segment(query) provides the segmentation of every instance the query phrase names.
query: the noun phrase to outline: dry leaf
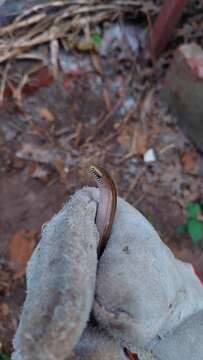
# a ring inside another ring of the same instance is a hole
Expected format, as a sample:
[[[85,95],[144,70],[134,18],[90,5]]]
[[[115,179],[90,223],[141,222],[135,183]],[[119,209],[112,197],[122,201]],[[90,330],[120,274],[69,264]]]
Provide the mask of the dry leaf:
[[[66,184],[67,182],[67,175],[69,171],[69,169],[62,159],[55,159],[53,163],[54,166],[58,173],[60,177],[60,180],[62,184]]]
[[[37,231],[35,230],[25,229],[21,229],[13,235],[10,242],[9,253],[9,257],[10,261],[14,264],[15,272],[14,278],[16,279],[20,278],[25,274],[25,270],[27,262],[29,259],[31,255],[36,243],[36,239]]]
[[[117,138],[118,143],[122,146],[124,150],[131,153],[131,154],[138,155],[144,155],[147,150],[148,150],[149,144],[149,135],[148,133],[141,130],[139,125],[133,126],[130,125],[125,127]]]
[[[5,316],[9,315],[10,311],[10,308],[8,304],[7,303],[3,303],[1,306],[2,315]]]
[[[137,136],[136,149],[137,154],[142,155],[144,155],[146,152],[147,151],[149,142],[148,135],[147,133],[140,133],[138,137]]]
[[[134,129],[134,134],[132,142],[132,147],[131,152],[136,153],[134,154],[144,155],[148,149],[149,147],[149,133],[143,130],[139,124],[136,124],[135,128]]]
[[[44,107],[40,108],[38,110],[39,115],[44,119],[49,122],[53,122],[55,120],[55,116],[54,115],[48,108]]]
[[[103,75],[103,74],[101,66],[99,57],[96,53],[92,52],[91,53],[91,58],[92,64],[95,70],[99,75]]]
[[[117,137],[117,140],[118,142],[126,152],[129,152],[131,148],[132,142],[132,138],[133,136],[132,129],[133,131],[132,127],[127,127],[127,125]]]
[[[194,173],[195,171],[196,164],[197,160],[197,155],[194,151],[188,150],[183,153],[182,152],[181,159],[182,163],[185,171],[190,173]]]
[[[111,100],[110,95],[107,89],[104,89],[102,95],[103,100],[105,104],[106,108],[108,112],[112,111],[112,104]]]
[[[29,82],[24,86],[23,91],[26,94],[32,93],[33,92],[44,86],[46,86],[50,85],[53,81],[53,77],[51,73],[48,69],[44,67],[38,71],[29,78]]]
[[[140,120],[144,122],[148,115],[152,112],[153,109],[154,97],[154,88],[147,93],[147,94],[144,99],[143,98],[140,104]]]
[[[85,52],[93,50],[95,50],[95,45],[96,44],[92,43],[91,38],[89,41],[85,39],[83,39],[81,40],[76,43],[75,44],[75,48],[80,51]]]
[[[29,177],[40,180],[42,183],[46,184],[49,180],[50,175],[50,171],[46,168],[35,163],[31,162],[28,167],[28,173]]]
[[[130,352],[127,348],[124,348],[124,351],[127,356],[130,360],[138,360],[137,354],[135,353]]]

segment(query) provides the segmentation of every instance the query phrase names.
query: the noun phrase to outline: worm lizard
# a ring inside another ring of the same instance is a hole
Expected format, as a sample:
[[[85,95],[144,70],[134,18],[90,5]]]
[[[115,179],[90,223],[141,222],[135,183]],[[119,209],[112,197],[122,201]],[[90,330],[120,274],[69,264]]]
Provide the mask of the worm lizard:
[[[102,254],[108,241],[111,231],[113,223],[117,205],[117,192],[115,184],[108,172],[104,168],[95,165],[91,165],[89,170],[91,174],[94,178],[99,189],[99,201],[96,216],[96,224],[100,235],[100,239],[98,247],[98,259]],[[136,354],[131,352],[125,348],[124,351],[126,355],[130,360],[134,360],[138,359]]]
[[[115,184],[108,172],[104,168],[94,165],[90,165],[90,174],[92,174],[95,181],[99,189],[99,201],[96,216],[96,224],[100,235],[100,239],[98,247],[98,257],[101,256],[106,246],[112,227],[116,210],[117,202],[117,192]]]

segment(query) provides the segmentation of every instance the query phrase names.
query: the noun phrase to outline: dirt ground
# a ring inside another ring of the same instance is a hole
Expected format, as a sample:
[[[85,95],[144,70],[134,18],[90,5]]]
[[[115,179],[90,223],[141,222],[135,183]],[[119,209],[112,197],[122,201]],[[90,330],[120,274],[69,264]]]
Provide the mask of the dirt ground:
[[[3,351],[10,351],[12,337],[17,327],[20,309],[25,296],[25,266],[39,238],[42,225],[50,219],[62,206],[72,193],[84,185],[92,185],[87,169],[91,163],[99,164],[107,168],[116,182],[119,195],[125,198],[146,216],[160,234],[163,240],[172,250],[176,256],[193,264],[203,279],[203,253],[193,243],[187,234],[178,234],[176,227],[185,221],[185,206],[190,201],[203,201],[203,157],[185,136],[177,124],[177,119],[168,113],[161,99],[162,90],[164,86],[164,65],[160,62],[156,68],[147,60],[143,61],[141,57],[127,56],[123,59],[114,53],[104,59],[96,55],[74,53],[79,65],[73,70],[62,68],[54,80],[49,75],[49,71],[44,68],[33,78],[38,82],[35,91],[26,90],[21,99],[7,96],[0,110],[0,186],[1,192],[0,215],[0,346]],[[19,61],[16,65],[18,73],[24,68],[25,64]],[[153,156],[153,161],[148,158],[150,151]]]

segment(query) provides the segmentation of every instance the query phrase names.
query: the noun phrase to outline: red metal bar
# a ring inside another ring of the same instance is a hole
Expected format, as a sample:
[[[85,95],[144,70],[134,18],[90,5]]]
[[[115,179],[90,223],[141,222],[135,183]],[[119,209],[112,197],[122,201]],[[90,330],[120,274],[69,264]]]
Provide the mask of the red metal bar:
[[[165,48],[173,33],[174,29],[180,18],[182,14],[184,8],[188,0],[165,0],[157,19],[150,33],[150,48],[151,54],[153,61],[157,60],[161,53]]]

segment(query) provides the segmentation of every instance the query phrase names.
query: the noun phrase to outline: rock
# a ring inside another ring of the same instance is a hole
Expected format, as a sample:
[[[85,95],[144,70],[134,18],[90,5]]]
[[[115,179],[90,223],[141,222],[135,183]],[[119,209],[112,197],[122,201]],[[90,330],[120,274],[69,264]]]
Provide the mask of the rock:
[[[144,154],[144,162],[147,163],[154,162],[156,160],[156,156],[154,150],[155,149],[150,148],[152,149],[148,149]]]
[[[180,125],[189,137],[196,145],[199,149],[203,151],[203,73],[203,49],[194,43],[180,46],[175,53],[174,59],[170,67],[166,78],[165,87],[163,95],[164,100],[166,101],[170,109],[176,113]]]
[[[138,38],[139,38],[140,29],[135,26],[125,23],[121,25],[119,23],[115,23],[105,29],[104,33],[102,37],[101,47],[97,49],[101,55],[105,57],[106,56],[113,50],[120,50],[120,54],[121,53],[125,56],[127,50],[131,49],[132,53],[136,56],[138,55],[139,51],[139,42]]]

